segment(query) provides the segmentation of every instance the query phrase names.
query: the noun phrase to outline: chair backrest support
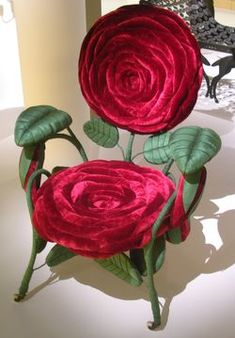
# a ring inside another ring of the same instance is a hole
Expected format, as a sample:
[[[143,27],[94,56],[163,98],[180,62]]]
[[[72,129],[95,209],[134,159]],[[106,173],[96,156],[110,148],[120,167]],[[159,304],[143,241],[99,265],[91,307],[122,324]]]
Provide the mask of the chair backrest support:
[[[155,5],[159,6],[164,7],[175,12],[183,18],[189,25],[193,33],[197,39],[201,47],[204,48],[231,53],[233,53],[235,48],[235,27],[231,27],[223,25],[217,22],[214,17],[214,0],[140,0],[140,4],[151,5]]]

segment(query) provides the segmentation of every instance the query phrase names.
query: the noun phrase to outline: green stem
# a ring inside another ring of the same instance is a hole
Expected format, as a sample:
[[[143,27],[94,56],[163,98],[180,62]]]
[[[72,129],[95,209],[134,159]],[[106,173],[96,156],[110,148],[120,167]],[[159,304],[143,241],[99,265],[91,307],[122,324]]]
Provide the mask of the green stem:
[[[119,144],[117,144],[117,146],[120,150],[122,154],[123,158],[124,161],[125,159],[125,153],[123,147]]]
[[[37,256],[36,243],[34,235],[33,236],[33,242],[31,254],[29,261],[20,286],[18,294],[15,294],[14,300],[17,302],[21,301],[25,296],[27,293],[29,286],[30,281],[32,277],[34,270],[33,268],[35,263],[36,257]]]
[[[37,177],[42,175],[43,174],[47,176],[48,178],[51,175],[50,172],[44,169],[38,169],[31,175],[28,181],[28,183],[26,193],[26,198],[28,209],[29,209],[30,217],[32,217],[33,210],[34,208],[32,198],[32,189],[34,181]]]
[[[132,160],[132,151],[135,134],[134,133],[130,133],[130,135],[126,151],[125,161],[131,162]]]
[[[147,280],[149,293],[149,297],[150,299],[153,316],[153,321],[149,321],[147,324],[149,329],[153,330],[154,329],[161,324],[161,316],[159,303],[158,299],[158,295],[156,289],[155,290],[154,280],[153,275],[154,277],[153,265],[152,261],[150,259],[146,259],[147,276]]]
[[[176,192],[174,191],[163,208],[162,209],[158,217],[158,218],[154,224],[152,230],[152,237],[151,241],[155,241],[155,240],[157,233],[157,232],[165,217],[168,213],[169,212],[172,205],[176,197]]]
[[[32,277],[34,270],[34,266],[37,255],[45,246],[46,242],[39,238],[38,234],[37,234],[35,229],[33,228],[32,244],[31,255],[25,272],[20,286],[18,294],[15,295],[14,300],[18,302],[24,298],[27,293],[29,286],[30,281]],[[43,169],[39,169],[32,174],[29,179],[26,192],[26,198],[31,220],[34,208],[32,198],[32,189],[34,181],[38,176],[44,174],[49,177],[51,175],[50,174],[47,170]]]
[[[153,251],[157,232],[161,225],[165,217],[168,213],[176,197],[176,193],[174,192],[169,199],[161,211],[158,218],[154,224],[152,230],[152,237],[150,241],[144,248],[144,254],[146,263],[147,275],[148,288],[149,292],[149,296],[151,304],[153,316],[153,321],[148,321],[148,328],[152,330],[161,324],[161,317],[157,291],[155,288],[153,274],[154,276],[154,272]]]
[[[139,156],[145,153],[144,152],[143,150],[142,152],[140,152],[136,154],[132,157],[132,161]]]
[[[88,158],[84,149],[81,143],[77,138],[75,134],[73,132],[69,126],[67,129],[68,131],[71,136],[71,140],[72,142],[78,150],[84,162],[88,161]]]
[[[173,158],[172,160],[171,158],[164,167],[162,171],[167,177],[167,175],[170,169],[174,162]]]

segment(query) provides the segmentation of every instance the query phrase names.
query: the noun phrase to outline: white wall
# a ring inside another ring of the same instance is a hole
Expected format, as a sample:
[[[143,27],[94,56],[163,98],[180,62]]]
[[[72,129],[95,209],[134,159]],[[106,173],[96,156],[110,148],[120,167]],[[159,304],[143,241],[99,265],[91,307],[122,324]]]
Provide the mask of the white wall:
[[[87,140],[82,131],[82,124],[89,119],[89,110],[82,96],[78,82],[77,67],[80,48],[81,43],[86,33],[85,0],[32,0],[28,1],[24,0],[14,0],[14,9],[17,23],[19,44],[22,72],[22,76],[25,104],[26,107],[40,104],[48,104],[66,111],[71,114],[74,121],[72,127],[75,132],[84,143]],[[48,144],[48,166],[78,163],[80,158],[72,147],[64,141],[54,141]]]
[[[1,110],[24,105],[23,104],[23,93],[22,88],[20,67],[18,46],[17,41],[16,23],[14,19],[8,22],[4,22],[0,15],[0,44],[1,48],[0,57],[0,120],[2,115]]]
[[[102,8],[102,14],[105,14],[119,7],[126,5],[134,4],[140,2],[137,0],[117,0],[113,1],[109,0],[101,0]]]
[[[7,0],[0,0],[0,160],[0,182],[3,182],[16,176],[18,171],[18,164],[16,160],[19,155],[19,151],[13,142],[14,123],[23,106],[23,93],[18,45],[17,39],[16,20],[14,19],[10,4]]]
[[[69,0],[32,0],[28,1],[22,0],[14,1],[14,7],[17,23],[22,72],[25,101],[26,106],[36,104],[40,104],[44,103],[58,106],[69,111],[76,117],[78,113],[78,108],[82,109],[86,108],[84,101],[81,98],[77,78],[77,63],[81,42],[86,32],[85,9],[85,1]]]

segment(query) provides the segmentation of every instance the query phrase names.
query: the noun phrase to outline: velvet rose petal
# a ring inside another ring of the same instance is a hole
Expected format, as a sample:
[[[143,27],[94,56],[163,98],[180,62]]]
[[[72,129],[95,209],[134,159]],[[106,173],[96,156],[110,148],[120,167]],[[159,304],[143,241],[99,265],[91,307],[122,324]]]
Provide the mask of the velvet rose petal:
[[[69,248],[75,253],[91,257],[107,257],[134,248],[142,247],[151,239],[151,228],[163,207],[175,188],[173,183],[162,173],[151,168],[144,168],[128,162],[118,161],[106,161],[98,160],[84,163],[78,166],[67,169],[52,176],[39,189],[33,217],[34,225],[41,237]],[[170,229],[164,225],[160,230],[162,234]]]
[[[177,14],[163,8],[155,6],[132,5],[122,7],[102,17],[96,22],[83,41],[79,61],[79,78],[82,91],[88,103],[95,112],[110,123],[133,132],[145,134],[169,130],[181,122],[190,114],[196,101],[202,78],[202,67],[199,47],[188,26]]]

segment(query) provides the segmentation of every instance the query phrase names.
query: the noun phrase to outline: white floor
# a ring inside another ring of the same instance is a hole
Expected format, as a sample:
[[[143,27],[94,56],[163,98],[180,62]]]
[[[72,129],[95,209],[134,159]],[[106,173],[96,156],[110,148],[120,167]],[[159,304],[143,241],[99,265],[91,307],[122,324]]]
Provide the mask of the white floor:
[[[0,148],[0,172],[1,176],[0,187],[1,243],[0,265],[1,271],[0,292],[0,338],[7,338],[135,338],[235,338],[235,246],[235,173],[235,76],[233,71],[221,84],[218,89],[219,105],[204,97],[205,85],[203,85],[197,103],[193,112],[184,124],[197,125],[213,128],[222,136],[223,146],[219,154],[208,166],[208,181],[203,199],[193,218],[191,235],[185,243],[178,246],[168,245],[166,261],[162,269],[155,278],[156,285],[163,304],[163,324],[157,332],[151,332],[146,327],[146,321],[151,320],[151,311],[146,286],[134,288],[117,279],[90,260],[82,258],[75,258],[51,270],[45,267],[35,272],[31,285],[31,290],[26,301],[19,304],[13,303],[13,295],[17,290],[30,250],[31,232],[24,194],[21,189],[17,175],[17,167],[19,151],[14,145],[12,135],[1,137]],[[110,156],[106,151],[100,151],[98,156]],[[38,265],[43,262],[44,254],[40,255]],[[208,56],[215,59],[218,55],[213,53]]]

